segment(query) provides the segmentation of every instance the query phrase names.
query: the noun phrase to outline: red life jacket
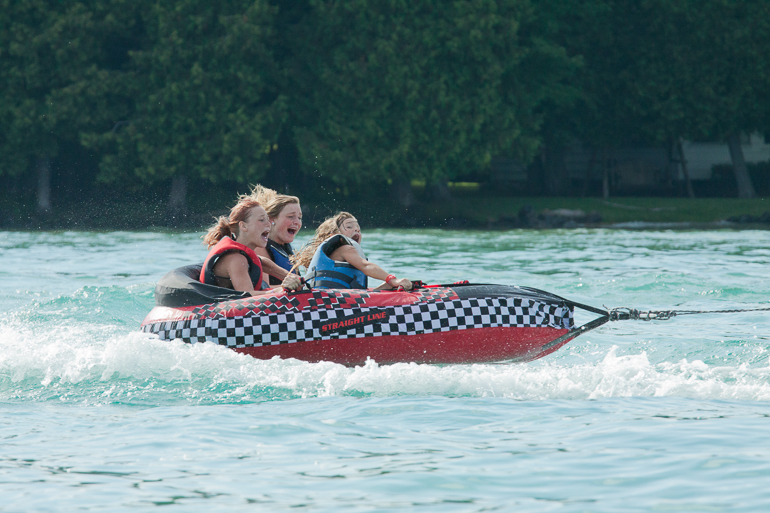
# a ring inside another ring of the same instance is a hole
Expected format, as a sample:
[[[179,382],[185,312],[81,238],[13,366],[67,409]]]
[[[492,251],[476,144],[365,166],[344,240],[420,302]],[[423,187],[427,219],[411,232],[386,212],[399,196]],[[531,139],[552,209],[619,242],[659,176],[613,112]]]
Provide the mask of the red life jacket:
[[[228,237],[223,237],[216,245],[212,247],[203,265],[200,275],[199,280],[203,283],[211,285],[218,285],[218,280],[213,270],[215,265],[222,256],[232,252],[238,252],[244,255],[248,261],[248,273],[255,290],[262,290],[262,268],[260,259],[254,251],[248,247],[235,241]]]

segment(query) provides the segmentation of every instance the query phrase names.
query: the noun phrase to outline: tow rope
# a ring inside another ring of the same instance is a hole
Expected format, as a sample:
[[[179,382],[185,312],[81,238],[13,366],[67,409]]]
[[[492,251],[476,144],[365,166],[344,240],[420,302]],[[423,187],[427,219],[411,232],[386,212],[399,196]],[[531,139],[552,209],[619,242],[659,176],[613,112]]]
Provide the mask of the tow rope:
[[[581,326],[574,328],[567,333],[545,345],[544,348],[549,348],[599,327],[610,321],[635,320],[651,321],[656,320],[667,320],[675,316],[701,314],[750,312],[763,311],[770,311],[770,307],[766,308],[711,310],[680,310],[646,311],[625,307],[619,307],[605,310],[567,300],[567,304],[601,316]]]
[[[642,311],[635,309],[623,307],[611,309],[607,312],[610,321],[627,320],[641,320],[645,321],[658,320],[667,320],[675,316],[701,314],[718,313],[733,313],[763,311],[770,311],[770,308],[739,309],[717,310],[676,310],[654,311]]]

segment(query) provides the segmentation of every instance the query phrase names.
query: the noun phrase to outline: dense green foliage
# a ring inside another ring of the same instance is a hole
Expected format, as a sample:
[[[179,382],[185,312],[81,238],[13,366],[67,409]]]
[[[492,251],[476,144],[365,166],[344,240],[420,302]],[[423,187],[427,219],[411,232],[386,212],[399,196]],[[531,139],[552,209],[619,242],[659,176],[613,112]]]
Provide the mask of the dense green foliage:
[[[110,121],[114,111],[109,93],[102,85],[108,70],[110,57],[108,40],[119,37],[123,26],[97,2],[55,2],[40,0],[25,2],[3,0],[0,4],[0,81],[0,119],[2,123],[0,133],[1,174],[18,174],[29,172],[31,164],[38,159],[56,157],[63,145],[77,143],[79,133],[88,130],[100,130]]]
[[[542,117],[539,107],[567,79],[572,65],[562,48],[539,38],[532,28],[536,16],[527,0],[426,1],[410,2],[398,0],[359,0],[348,2],[313,1],[314,16],[304,18],[305,38],[299,41],[297,53],[307,60],[309,90],[306,122],[296,131],[303,163],[347,182],[389,179],[451,180],[469,170],[484,169],[494,155],[509,154],[530,161],[537,151]]]
[[[85,195],[105,186],[137,192],[184,176],[193,184],[232,184],[296,182],[292,192],[307,192],[322,182],[352,193],[367,185],[419,180],[432,183],[486,175],[493,157],[508,157],[526,163],[577,138],[594,148],[613,148],[630,142],[672,146],[682,139],[725,140],[742,132],[770,132],[770,4],[760,0],[418,0],[307,0],[299,1],[259,0],[83,0],[64,2],[56,0],[0,1],[0,181],[34,192],[48,168],[74,182]],[[559,183],[544,166],[544,179]]]
[[[770,42],[770,3],[758,1],[734,2],[730,0],[587,0],[578,3],[547,0],[543,8],[557,28],[556,40],[572,54],[581,56],[584,64],[575,77],[583,98],[569,110],[557,109],[545,133],[558,140],[577,136],[597,148],[611,148],[633,143],[666,146],[672,153],[681,139],[701,141],[726,141],[731,135],[755,131],[767,133],[770,92],[769,58],[765,50]]]
[[[216,182],[227,179],[244,181],[261,179],[267,171],[267,157],[285,120],[286,102],[274,77],[280,74],[270,51],[273,45],[272,8],[265,2],[183,0],[175,2],[146,2],[142,7],[143,35],[140,48],[129,52],[131,65],[124,70],[121,79],[123,94],[133,107],[125,120],[121,120],[108,132],[86,134],[83,139],[87,145],[100,149],[103,156],[100,179],[107,181],[138,179],[147,182],[182,175]],[[138,2],[131,5],[136,8],[142,3]]]

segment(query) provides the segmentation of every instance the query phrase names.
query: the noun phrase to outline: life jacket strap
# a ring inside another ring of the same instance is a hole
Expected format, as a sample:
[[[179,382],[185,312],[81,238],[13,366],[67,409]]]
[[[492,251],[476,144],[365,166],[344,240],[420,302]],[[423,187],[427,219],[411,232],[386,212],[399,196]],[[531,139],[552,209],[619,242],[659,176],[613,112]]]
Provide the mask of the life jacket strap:
[[[306,276],[306,280],[311,283],[312,286],[317,287],[339,288],[340,282],[346,284],[347,288],[356,289],[360,289],[364,288],[355,278],[346,274],[334,271],[326,270],[316,270]]]

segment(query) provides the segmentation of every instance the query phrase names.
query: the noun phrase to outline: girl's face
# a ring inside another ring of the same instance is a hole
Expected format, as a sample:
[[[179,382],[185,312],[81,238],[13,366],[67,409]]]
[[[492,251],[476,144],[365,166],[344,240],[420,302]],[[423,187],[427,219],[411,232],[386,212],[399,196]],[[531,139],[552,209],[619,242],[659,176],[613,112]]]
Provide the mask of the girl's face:
[[[358,221],[354,218],[348,218],[341,224],[340,229],[340,233],[345,236],[351,239],[360,244],[362,239],[362,235]]]
[[[271,225],[266,212],[263,207],[259,206],[253,207],[249,216],[246,220],[239,223],[240,234],[238,234],[237,241],[252,248],[259,247],[263,248],[267,246]]]
[[[296,235],[302,226],[302,212],[299,204],[287,204],[281,211],[276,218],[272,219],[273,224],[270,234],[271,239],[280,244],[288,244],[294,241]]]

